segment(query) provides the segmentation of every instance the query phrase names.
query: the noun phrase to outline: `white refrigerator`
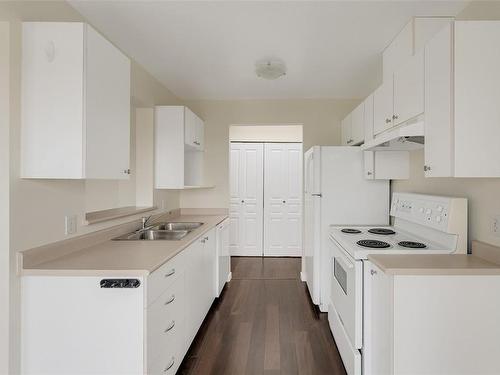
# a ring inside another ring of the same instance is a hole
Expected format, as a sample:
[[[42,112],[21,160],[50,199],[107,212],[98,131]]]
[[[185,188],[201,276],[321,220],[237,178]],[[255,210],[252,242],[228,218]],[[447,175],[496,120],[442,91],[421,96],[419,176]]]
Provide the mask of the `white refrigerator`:
[[[370,180],[364,178],[364,163],[363,152],[358,147],[314,146],[305,153],[304,160],[305,169],[304,178],[304,249],[301,278],[306,281],[312,301],[325,313],[327,310],[330,298],[331,272],[332,268],[328,245],[329,225],[389,225],[389,209],[390,189],[388,180]]]

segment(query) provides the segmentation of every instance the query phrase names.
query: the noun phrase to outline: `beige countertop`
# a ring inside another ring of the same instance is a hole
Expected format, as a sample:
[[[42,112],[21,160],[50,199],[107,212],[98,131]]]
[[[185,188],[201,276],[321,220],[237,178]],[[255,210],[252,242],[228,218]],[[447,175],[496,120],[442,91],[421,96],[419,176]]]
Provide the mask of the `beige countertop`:
[[[384,254],[375,255],[368,255],[368,259],[387,274],[398,275],[500,275],[500,265],[485,260],[477,256],[461,254],[443,255],[410,255],[398,254],[394,255]]]
[[[59,257],[48,261],[22,268],[22,275],[145,275],[149,274],[187,247],[202,235],[224,220],[228,215],[182,215],[177,217],[173,221],[196,222],[204,222],[202,226],[194,230],[181,240],[173,241],[160,240],[156,241],[118,241],[108,240]]]

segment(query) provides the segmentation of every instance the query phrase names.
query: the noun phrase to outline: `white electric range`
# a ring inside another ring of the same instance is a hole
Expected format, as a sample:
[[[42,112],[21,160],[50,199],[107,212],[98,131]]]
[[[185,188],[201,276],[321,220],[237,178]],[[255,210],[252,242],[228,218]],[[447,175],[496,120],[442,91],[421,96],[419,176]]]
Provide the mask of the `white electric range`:
[[[404,193],[393,193],[390,213],[394,222],[392,226],[330,226],[330,240],[331,278],[330,282],[331,300],[329,308],[329,318],[330,326],[348,375],[360,375],[363,371],[363,329],[363,268],[369,254],[446,254],[467,252],[467,200],[463,198],[454,198]]]

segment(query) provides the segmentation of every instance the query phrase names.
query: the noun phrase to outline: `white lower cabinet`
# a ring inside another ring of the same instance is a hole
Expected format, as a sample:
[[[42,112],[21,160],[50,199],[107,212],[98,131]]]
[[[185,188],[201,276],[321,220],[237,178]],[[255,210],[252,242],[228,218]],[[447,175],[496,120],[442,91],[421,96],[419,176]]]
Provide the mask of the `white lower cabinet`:
[[[214,291],[216,254],[215,243],[215,229],[211,229],[169,261],[147,276],[116,277],[84,276],[22,276],[22,344],[21,373],[26,374],[110,374],[175,374],[206,315],[215,297]],[[104,280],[111,282],[124,279],[138,281],[138,287],[102,287]]]
[[[364,261],[364,324],[363,347],[363,375],[437,374],[500,374],[500,347],[497,342],[500,335],[500,325],[497,320],[500,313],[500,275],[458,274],[423,274],[416,270],[414,274],[388,274],[369,261]]]

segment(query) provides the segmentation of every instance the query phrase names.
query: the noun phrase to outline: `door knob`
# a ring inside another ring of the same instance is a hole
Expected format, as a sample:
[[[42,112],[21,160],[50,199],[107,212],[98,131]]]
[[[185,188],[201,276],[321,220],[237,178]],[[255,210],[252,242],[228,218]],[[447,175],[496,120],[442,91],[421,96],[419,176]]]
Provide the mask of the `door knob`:
[[[286,203],[286,201],[284,200],[281,202]]]
[[[241,203],[244,203],[246,201],[242,200],[241,199]]]

